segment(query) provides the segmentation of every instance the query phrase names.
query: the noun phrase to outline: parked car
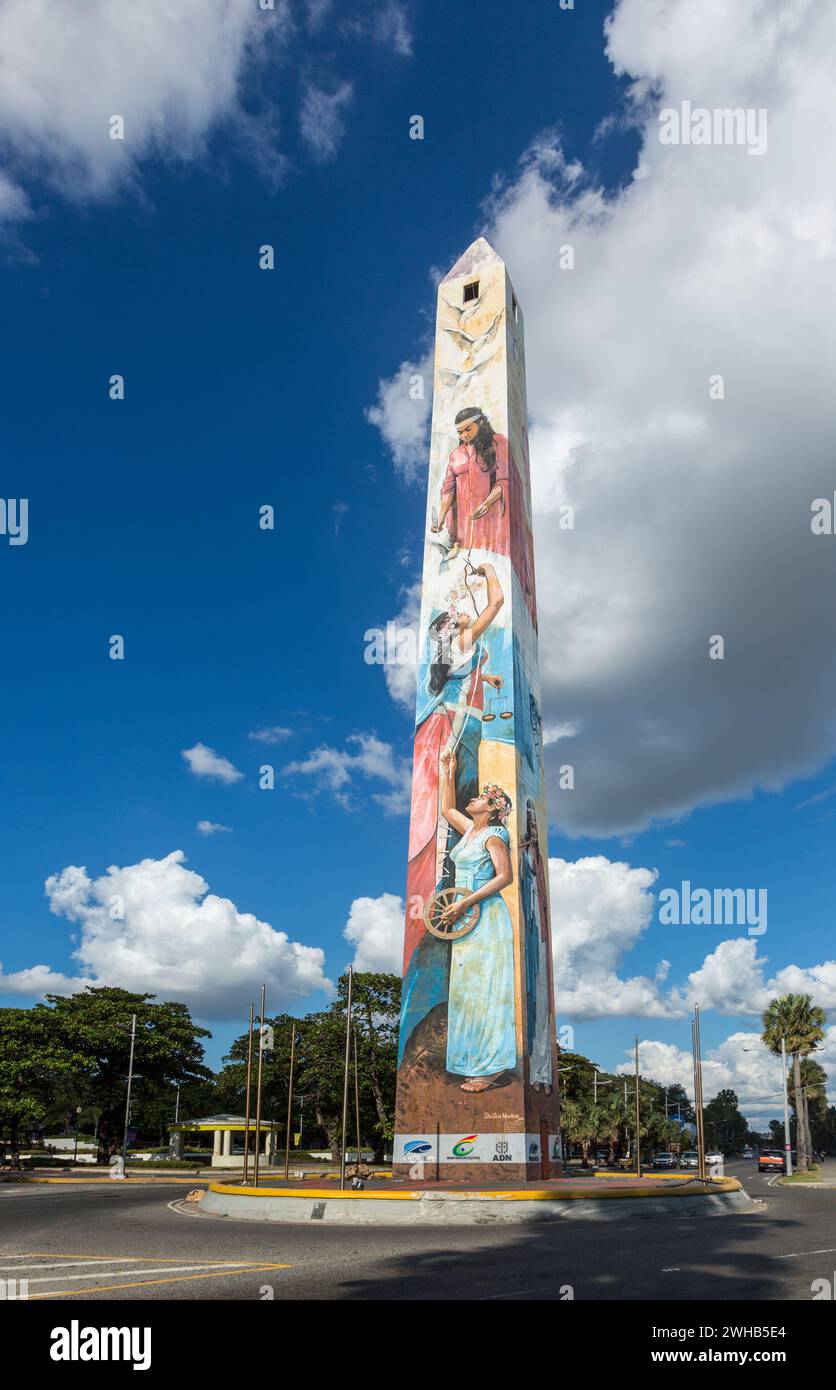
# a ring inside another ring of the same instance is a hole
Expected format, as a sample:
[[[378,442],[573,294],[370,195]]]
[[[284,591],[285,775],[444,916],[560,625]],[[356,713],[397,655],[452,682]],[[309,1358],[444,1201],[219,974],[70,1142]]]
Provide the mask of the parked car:
[[[671,1152],[661,1152],[656,1154],[653,1164],[654,1168],[676,1168],[676,1156]]]
[[[775,1149],[769,1149],[765,1150],[761,1150],[758,1156],[758,1172],[779,1171],[784,1172],[785,1162],[784,1154],[781,1150]]]
[[[600,1166],[606,1166],[609,1161],[609,1153],[606,1151],[600,1150],[595,1153],[595,1163]]]
[[[697,1151],[686,1151],[681,1154],[680,1161],[681,1168],[698,1168],[699,1164],[699,1155]]]

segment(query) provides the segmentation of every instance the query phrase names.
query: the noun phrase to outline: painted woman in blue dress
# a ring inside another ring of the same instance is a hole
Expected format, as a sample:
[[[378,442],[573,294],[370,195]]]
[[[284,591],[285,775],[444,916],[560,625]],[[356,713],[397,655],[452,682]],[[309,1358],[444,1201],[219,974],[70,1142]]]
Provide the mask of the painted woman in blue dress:
[[[442,754],[441,812],[448,824],[462,835],[450,854],[455,866],[455,885],[467,891],[443,912],[441,922],[451,925],[477,903],[481,907],[477,924],[467,935],[452,943],[449,981],[446,1071],[465,1078],[460,1087],[465,1092],[481,1092],[497,1085],[503,1073],[516,1068],[513,929],[510,914],[500,893],[514,881],[508,832],[504,823],[512,808],[509,796],[494,784],[469,801],[463,814],[455,808],[456,758],[452,751]]]

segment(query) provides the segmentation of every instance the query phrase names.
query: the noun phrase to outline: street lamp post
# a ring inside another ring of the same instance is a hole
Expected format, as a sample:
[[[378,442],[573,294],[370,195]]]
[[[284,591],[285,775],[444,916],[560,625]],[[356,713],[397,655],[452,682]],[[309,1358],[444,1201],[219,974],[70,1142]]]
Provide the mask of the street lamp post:
[[[73,1162],[77,1162],[78,1140],[80,1117],[82,1110],[82,1106],[76,1106],[76,1118]]]
[[[782,1086],[784,1121],[784,1143],[785,1173],[788,1177],[792,1175],[792,1161],[789,1116],[788,1085],[788,1075],[785,1036],[781,1036]],[[742,1051],[753,1052],[757,1049],[744,1047]]]
[[[792,1175],[792,1159],[789,1123],[788,1088],[788,1079],[786,1049],[786,1039],[782,1035],[781,1040],[782,1074],[783,1080],[784,1137],[785,1161],[785,1173],[788,1177]]]

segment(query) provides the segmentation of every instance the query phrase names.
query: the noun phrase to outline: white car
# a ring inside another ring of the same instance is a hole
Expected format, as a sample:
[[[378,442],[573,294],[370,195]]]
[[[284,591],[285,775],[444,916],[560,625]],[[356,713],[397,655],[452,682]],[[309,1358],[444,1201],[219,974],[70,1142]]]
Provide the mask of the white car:
[[[699,1165],[699,1156],[697,1151],[686,1151],[681,1154],[680,1161],[681,1168],[697,1168]]]

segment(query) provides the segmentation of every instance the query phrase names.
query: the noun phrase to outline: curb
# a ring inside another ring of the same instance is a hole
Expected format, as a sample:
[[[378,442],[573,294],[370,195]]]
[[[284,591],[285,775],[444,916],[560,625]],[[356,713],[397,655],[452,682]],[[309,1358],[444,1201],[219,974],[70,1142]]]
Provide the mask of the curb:
[[[247,1189],[211,1182],[199,1205],[201,1213],[248,1220],[290,1222],[325,1221],[329,1223],[356,1224],[441,1225],[519,1223],[560,1219],[610,1220],[630,1216],[648,1217],[670,1213],[670,1202],[676,1198],[676,1215],[716,1215],[752,1209],[752,1201],[737,1179],[716,1180],[711,1191],[697,1193],[681,1188],[664,1191],[645,1189],[609,1189],[595,1193],[580,1189],[544,1190],[411,1191],[407,1192],[344,1191],[335,1194],[332,1189]],[[638,1207],[633,1199],[641,1199]]]

